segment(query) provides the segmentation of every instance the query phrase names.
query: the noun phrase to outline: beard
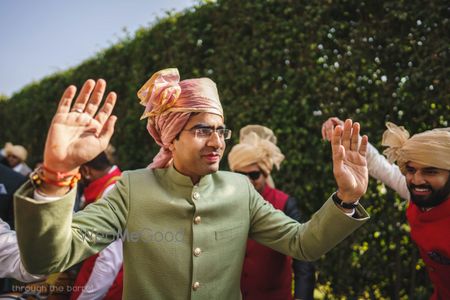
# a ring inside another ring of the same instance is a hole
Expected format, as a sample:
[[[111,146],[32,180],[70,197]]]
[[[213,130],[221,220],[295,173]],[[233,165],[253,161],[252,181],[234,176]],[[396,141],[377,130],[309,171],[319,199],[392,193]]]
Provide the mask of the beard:
[[[411,201],[416,205],[421,208],[431,208],[437,206],[447,200],[450,196],[450,177],[442,188],[438,189],[433,189],[431,185],[420,185],[408,184],[408,189],[410,193],[411,197]],[[424,188],[429,189],[432,191],[430,195],[423,196],[421,195],[415,195],[413,192],[414,188]]]

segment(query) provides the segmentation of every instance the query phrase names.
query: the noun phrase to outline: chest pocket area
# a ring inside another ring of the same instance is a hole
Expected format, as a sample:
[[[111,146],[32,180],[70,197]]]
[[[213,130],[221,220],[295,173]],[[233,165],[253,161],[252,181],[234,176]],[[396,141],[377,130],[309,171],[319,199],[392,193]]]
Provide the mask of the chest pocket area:
[[[225,242],[231,240],[232,240],[238,237],[242,237],[245,233],[244,232],[243,224],[239,223],[225,228],[216,230],[215,233],[215,240],[219,242]]]

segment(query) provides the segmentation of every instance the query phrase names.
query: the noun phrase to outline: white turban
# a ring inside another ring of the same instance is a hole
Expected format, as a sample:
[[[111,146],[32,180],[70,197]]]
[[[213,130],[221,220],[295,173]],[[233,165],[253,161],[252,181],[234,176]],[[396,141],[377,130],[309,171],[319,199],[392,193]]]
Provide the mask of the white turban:
[[[5,146],[4,150],[6,155],[13,155],[20,159],[22,162],[26,161],[27,157],[27,151],[23,146],[19,145],[14,145],[11,143],[6,143]]]
[[[265,175],[265,176],[269,176],[274,166],[279,169],[281,163],[284,159],[284,156],[276,145],[277,140],[272,130],[266,127],[258,125],[249,125],[240,129],[240,142],[232,148],[228,156],[228,160],[230,168],[233,171],[250,165],[256,163]]]

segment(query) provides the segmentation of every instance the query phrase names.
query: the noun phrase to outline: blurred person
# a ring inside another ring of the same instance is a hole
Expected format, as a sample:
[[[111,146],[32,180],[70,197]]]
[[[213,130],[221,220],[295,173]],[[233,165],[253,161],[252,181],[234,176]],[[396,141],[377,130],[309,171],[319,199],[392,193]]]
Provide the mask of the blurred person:
[[[407,130],[392,123],[387,122],[387,130],[383,133],[382,145],[389,147],[384,151],[385,157],[380,154],[376,148],[369,144],[367,156],[369,174],[393,189],[404,199],[408,201],[406,216],[411,229],[411,237],[419,249],[421,256],[427,267],[428,273],[434,287],[434,292],[430,299],[434,300],[441,299],[450,299],[450,243],[448,239],[450,232],[450,128],[439,128],[422,132],[411,136]],[[343,123],[340,119],[334,117],[328,119],[322,126],[322,135],[324,139],[329,139],[333,127]]]
[[[13,200],[13,196],[15,191],[25,182],[27,178],[19,173],[15,172],[10,168],[4,165],[0,164],[0,219],[8,223],[11,228],[14,228]]]
[[[16,236],[14,231],[10,229],[14,227],[13,204],[13,193],[26,181],[26,177],[14,171],[10,168],[0,163],[0,292],[5,292],[10,291],[6,283],[6,279],[2,280],[2,278],[10,277],[24,282],[35,281],[41,279],[39,276],[34,276],[25,271],[20,259]]]
[[[312,217],[309,222],[301,224],[275,209],[257,192],[245,176],[230,172],[218,171],[226,140],[230,138],[232,132],[225,127],[223,112],[215,83],[208,78],[197,78],[180,81],[178,70],[173,68],[156,72],[137,93],[145,109],[143,118],[148,118],[147,129],[161,149],[147,169],[124,172],[121,178],[107,195],[71,216],[79,167],[105,150],[113,133],[116,117],[111,115],[116,99],[116,93],[110,92],[101,106],[106,87],[105,80],[87,80],[73,104],[76,91],[75,86],[69,86],[63,94],[49,130],[44,151],[44,166],[34,179],[22,186],[15,196],[16,222],[21,256],[27,269],[33,272],[49,272],[63,270],[89,256],[99,252],[119,237],[123,240],[124,262],[124,284],[123,299],[237,299],[241,297],[239,286],[247,239],[251,238],[284,254],[303,260],[314,260],[330,250],[368,220],[369,216],[357,200],[366,192],[368,177],[365,156],[367,137],[358,145],[359,124],[348,120],[334,131],[332,142],[333,171],[338,189]]]
[[[292,273],[294,273],[294,299],[313,300],[315,281],[315,266],[310,262],[300,261],[275,251],[252,240],[248,240],[241,279],[241,291],[244,299],[252,300],[277,299],[292,299]],[[274,166],[279,169],[281,163],[285,158],[281,151],[276,145],[277,139],[272,130],[266,127],[258,125],[249,125],[241,128],[239,143],[232,148],[228,156],[229,167],[233,171],[248,176],[255,189],[275,208],[281,210],[288,216],[296,221],[306,221],[304,216],[301,220],[301,214],[297,207],[297,202],[295,198],[275,188],[272,180],[271,173]]]
[[[16,233],[11,229],[7,223],[0,219],[0,278],[13,278],[22,282],[30,282],[42,280],[46,277],[38,275],[33,275],[27,272],[21,261],[20,256],[19,248],[17,242]]]
[[[122,299],[123,281],[123,272],[122,265],[123,261],[122,240],[116,240],[100,252],[86,259],[83,263],[75,281],[73,290],[70,300],[77,300],[85,299],[89,300],[98,299],[118,300]],[[105,151],[102,152],[92,160],[82,165],[80,168],[81,177],[85,186],[83,190],[82,204],[83,208],[105,196],[110,192],[121,175],[121,171],[116,165],[112,165]]]
[[[6,143],[3,152],[5,157],[5,161],[7,165],[15,171],[27,177],[32,171],[30,167],[26,163],[27,155],[28,155],[27,151],[23,146],[19,145],[14,145],[10,143]]]

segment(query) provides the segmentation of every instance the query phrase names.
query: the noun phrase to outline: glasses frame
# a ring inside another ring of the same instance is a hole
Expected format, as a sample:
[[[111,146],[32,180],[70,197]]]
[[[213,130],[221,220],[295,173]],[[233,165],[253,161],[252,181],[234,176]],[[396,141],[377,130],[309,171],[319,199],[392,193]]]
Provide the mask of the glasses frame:
[[[207,139],[211,138],[211,137],[214,132],[217,133],[218,137],[223,140],[228,140],[231,138],[232,132],[231,130],[224,127],[214,128],[210,126],[195,126],[189,129],[185,129],[182,131],[187,131],[194,132],[195,137],[198,138],[203,139]]]

